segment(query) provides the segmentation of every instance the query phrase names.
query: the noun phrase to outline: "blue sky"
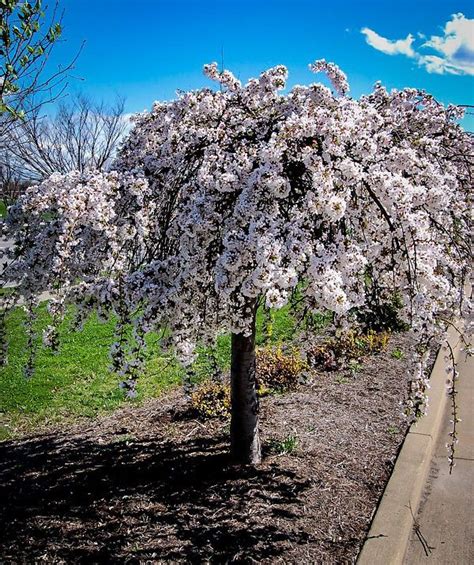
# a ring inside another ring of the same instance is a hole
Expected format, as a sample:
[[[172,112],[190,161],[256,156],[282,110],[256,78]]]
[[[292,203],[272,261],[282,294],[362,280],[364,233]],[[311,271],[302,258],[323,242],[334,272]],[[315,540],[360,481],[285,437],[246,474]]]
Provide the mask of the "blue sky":
[[[126,112],[134,112],[149,108],[154,100],[172,99],[177,89],[194,89],[211,84],[202,74],[202,64],[221,60],[223,51],[225,66],[244,81],[275,64],[285,64],[290,72],[290,84],[315,82],[315,77],[307,68],[308,63],[320,58],[334,61],[347,73],[351,86],[351,95],[357,97],[370,91],[374,82],[379,79],[389,88],[416,87],[426,89],[444,103],[474,104],[474,29],[465,22],[474,16],[474,6],[471,2],[444,0],[376,1],[261,0],[59,0],[64,12],[64,42],[57,47],[53,60],[66,62],[85,40],[84,47],[72,75],[84,80],[71,79],[71,88],[108,102],[117,94],[126,96]],[[459,33],[457,49],[450,61],[445,25],[450,21]],[[463,121],[467,129],[474,130],[474,115]],[[465,24],[457,27],[453,24],[452,14],[460,14],[454,23]]]

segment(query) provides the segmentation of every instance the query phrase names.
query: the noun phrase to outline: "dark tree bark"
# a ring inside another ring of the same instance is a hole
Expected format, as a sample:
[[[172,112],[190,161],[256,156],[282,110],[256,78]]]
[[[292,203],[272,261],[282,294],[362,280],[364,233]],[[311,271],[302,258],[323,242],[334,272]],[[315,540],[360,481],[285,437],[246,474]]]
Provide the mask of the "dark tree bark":
[[[231,396],[231,453],[236,462],[242,464],[258,464],[261,460],[261,449],[258,426],[259,420],[259,403],[256,388],[255,324],[255,316],[254,316],[250,335],[232,334]]]

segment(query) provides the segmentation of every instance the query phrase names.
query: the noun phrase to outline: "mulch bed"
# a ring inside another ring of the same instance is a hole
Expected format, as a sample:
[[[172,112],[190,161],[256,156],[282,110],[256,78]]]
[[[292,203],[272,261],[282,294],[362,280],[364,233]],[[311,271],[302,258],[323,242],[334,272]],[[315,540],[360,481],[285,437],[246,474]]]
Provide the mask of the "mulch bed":
[[[265,448],[263,463],[257,469],[233,467],[227,453],[228,422],[219,419],[202,422],[190,416],[185,399],[180,391],[137,407],[131,405],[101,419],[19,440],[0,442],[0,562],[5,563],[170,563],[352,563],[356,558],[408,427],[400,406],[406,398],[409,379],[408,362],[414,343],[408,334],[392,337],[387,352],[366,359],[359,373],[337,372],[318,374],[312,382],[291,393],[263,398],[261,432]],[[297,446],[291,453],[279,455],[269,447],[291,435],[297,437]],[[406,354],[402,360],[393,359],[389,352],[397,347]]]

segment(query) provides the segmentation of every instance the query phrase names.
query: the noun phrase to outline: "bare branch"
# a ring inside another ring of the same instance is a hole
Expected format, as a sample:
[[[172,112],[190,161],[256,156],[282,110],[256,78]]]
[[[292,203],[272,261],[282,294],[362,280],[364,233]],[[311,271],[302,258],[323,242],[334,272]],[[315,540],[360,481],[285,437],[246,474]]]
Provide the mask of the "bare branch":
[[[90,169],[107,169],[113,158],[118,145],[127,129],[127,122],[124,116],[124,100],[120,98],[110,107],[102,103],[95,104],[84,95],[79,95],[66,102],[61,102],[53,119],[43,115],[38,110],[31,113],[29,119],[18,124],[16,128],[10,131],[5,145],[10,161],[13,159],[18,169],[22,171],[24,176],[34,180],[41,180],[55,172],[65,173],[74,170],[84,171]],[[5,159],[0,153],[0,164]]]

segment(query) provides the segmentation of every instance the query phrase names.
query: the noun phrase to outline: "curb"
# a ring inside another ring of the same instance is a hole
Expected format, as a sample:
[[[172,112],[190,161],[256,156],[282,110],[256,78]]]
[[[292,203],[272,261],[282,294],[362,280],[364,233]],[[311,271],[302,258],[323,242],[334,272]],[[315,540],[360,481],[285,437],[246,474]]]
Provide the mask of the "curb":
[[[428,413],[410,427],[395,464],[393,471],[376,511],[364,544],[356,562],[359,565],[398,565],[402,564],[427,477],[432,456],[442,425],[448,397],[446,386],[444,352],[441,348],[436,358],[430,377],[430,388],[428,392]],[[448,340],[458,361],[460,344],[454,328],[449,328]]]

